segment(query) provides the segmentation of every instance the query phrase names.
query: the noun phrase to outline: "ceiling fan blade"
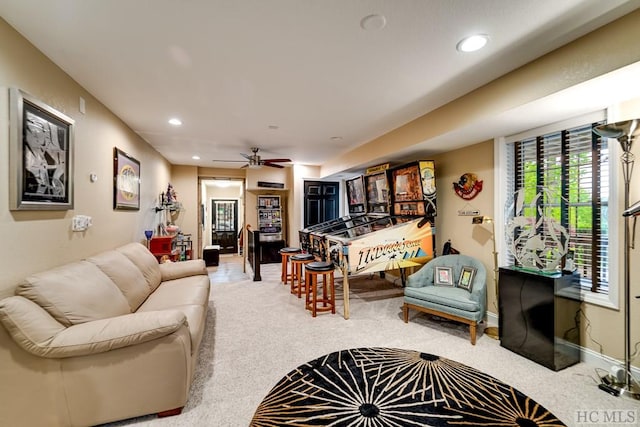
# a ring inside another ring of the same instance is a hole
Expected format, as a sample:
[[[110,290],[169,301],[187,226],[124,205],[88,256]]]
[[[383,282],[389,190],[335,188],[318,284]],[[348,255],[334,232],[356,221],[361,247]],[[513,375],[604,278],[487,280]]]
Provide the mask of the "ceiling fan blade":
[[[268,161],[265,161],[261,162],[262,165],[271,167],[280,168],[284,168],[284,166],[274,163],[272,163]]]
[[[214,160],[211,161],[213,162],[246,162],[246,160],[218,160],[214,159]]]
[[[291,159],[281,158],[277,158],[279,159],[262,159],[262,161],[267,162],[291,162]]]
[[[242,156],[249,160],[251,160],[253,157],[253,155],[249,155],[244,153],[240,153]]]

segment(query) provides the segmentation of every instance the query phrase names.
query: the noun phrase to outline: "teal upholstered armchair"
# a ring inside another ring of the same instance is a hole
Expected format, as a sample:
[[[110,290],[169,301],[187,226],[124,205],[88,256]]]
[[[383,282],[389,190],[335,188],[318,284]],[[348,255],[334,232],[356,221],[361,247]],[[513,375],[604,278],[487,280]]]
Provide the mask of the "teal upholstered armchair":
[[[427,263],[417,272],[409,276],[405,287],[403,312],[405,324],[409,320],[409,308],[463,323],[468,324],[470,328],[471,342],[475,346],[477,324],[483,320],[486,312],[486,269],[480,261],[467,255],[456,254],[437,257]],[[460,282],[462,270],[466,270],[461,284]],[[465,284],[470,286],[469,290],[464,287]],[[439,283],[435,283],[437,278]]]

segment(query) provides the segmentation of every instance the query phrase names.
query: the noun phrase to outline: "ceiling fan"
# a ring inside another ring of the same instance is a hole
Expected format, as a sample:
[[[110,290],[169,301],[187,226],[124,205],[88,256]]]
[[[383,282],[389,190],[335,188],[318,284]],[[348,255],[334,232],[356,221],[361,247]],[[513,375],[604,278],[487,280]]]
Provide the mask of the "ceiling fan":
[[[277,163],[287,162],[291,162],[291,159],[284,158],[266,159],[262,159],[260,155],[258,155],[259,148],[255,147],[251,147],[252,154],[239,153],[247,159],[248,163],[241,168],[249,168],[256,169],[265,166],[279,168],[283,168],[285,167]],[[239,162],[234,160],[219,160],[222,162]]]

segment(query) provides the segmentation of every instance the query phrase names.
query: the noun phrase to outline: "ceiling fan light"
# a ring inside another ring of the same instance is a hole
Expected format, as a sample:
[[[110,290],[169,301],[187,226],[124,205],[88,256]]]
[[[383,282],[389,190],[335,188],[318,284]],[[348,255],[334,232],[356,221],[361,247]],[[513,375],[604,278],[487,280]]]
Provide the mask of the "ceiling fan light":
[[[261,167],[261,165],[256,163],[249,163],[248,168],[251,169],[260,169]]]

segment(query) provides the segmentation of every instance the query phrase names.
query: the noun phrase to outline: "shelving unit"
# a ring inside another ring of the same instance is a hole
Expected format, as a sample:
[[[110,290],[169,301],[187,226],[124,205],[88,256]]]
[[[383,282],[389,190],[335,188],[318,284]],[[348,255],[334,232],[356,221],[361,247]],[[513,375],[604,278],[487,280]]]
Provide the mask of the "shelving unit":
[[[171,261],[178,261],[180,257],[180,250],[177,246],[177,235],[171,236],[160,236],[151,238],[149,244],[149,249],[151,253],[155,256],[159,262],[163,256],[168,256]]]
[[[179,259],[182,261],[187,260],[191,260],[193,255],[192,254],[192,242],[190,234],[178,234],[176,241],[176,246],[179,251]]]

